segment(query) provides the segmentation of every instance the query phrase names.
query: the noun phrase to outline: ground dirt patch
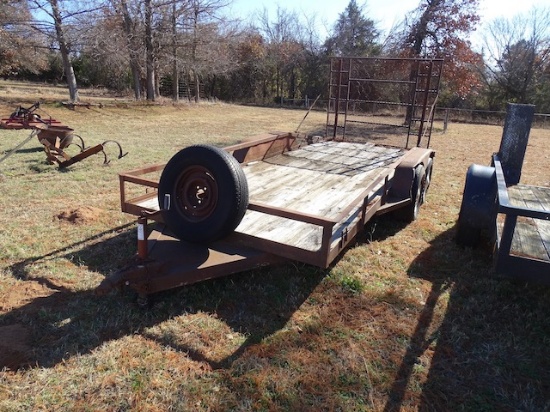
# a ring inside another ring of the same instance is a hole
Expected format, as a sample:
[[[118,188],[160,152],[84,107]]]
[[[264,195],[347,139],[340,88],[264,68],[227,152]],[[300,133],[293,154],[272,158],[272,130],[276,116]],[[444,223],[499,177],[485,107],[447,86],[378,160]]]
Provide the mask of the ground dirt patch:
[[[76,209],[66,210],[68,211],[63,211],[55,216],[58,220],[78,225],[82,225],[94,222],[100,219],[104,215],[104,211],[101,209],[89,206],[83,206]]]
[[[34,281],[18,281],[0,292],[0,312],[4,313],[11,310],[22,307],[24,305],[38,298],[49,296],[53,293],[53,290],[42,284]]]

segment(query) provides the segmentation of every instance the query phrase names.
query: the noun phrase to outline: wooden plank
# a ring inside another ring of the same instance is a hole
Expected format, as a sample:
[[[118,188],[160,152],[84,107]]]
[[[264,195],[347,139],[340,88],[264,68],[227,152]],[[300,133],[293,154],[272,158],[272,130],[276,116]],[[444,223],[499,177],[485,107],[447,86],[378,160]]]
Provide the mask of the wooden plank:
[[[550,212],[550,187],[539,187],[533,186],[532,188],[534,196],[535,196],[540,203],[542,209],[548,212]]]
[[[378,167],[383,167],[388,165],[402,156],[404,152],[400,149],[380,147],[369,144],[324,142],[308,146],[295,151],[288,152],[283,155],[270,160],[270,163],[277,164],[329,173],[354,175],[368,171]]]
[[[345,174],[334,173],[330,171],[323,173],[316,170],[297,168],[262,162],[243,167],[249,183],[250,198],[270,205],[296,210],[302,210],[308,213],[329,217],[333,217],[339,214],[341,210],[349,205],[380,173],[386,169],[378,167],[349,176]],[[395,159],[391,158],[391,163]]]
[[[514,206],[522,208],[532,209],[537,210],[544,210],[543,206],[536,196],[533,191],[534,187],[525,185],[515,185],[508,188],[510,199],[510,203]]]
[[[269,168],[263,175],[253,174],[247,174],[249,185],[250,198],[270,205],[298,210],[301,199],[309,199],[309,203],[314,203],[313,200],[318,194],[324,190],[329,190],[332,186],[337,187],[343,183],[341,176],[333,175],[321,174],[307,170],[301,170],[298,174],[294,169],[281,166]],[[306,212],[313,214],[318,214],[322,211],[313,209]]]
[[[550,262],[550,221],[544,221],[539,219],[535,219],[539,234],[540,234],[542,242],[546,250],[546,251],[548,258],[547,260]]]
[[[512,242],[510,248],[510,250],[517,254],[521,254],[522,247],[521,246],[521,240],[520,236],[516,236],[515,233],[512,237]],[[500,212],[497,216],[497,226],[496,224],[498,238],[501,240],[504,229],[504,224],[506,215],[504,214],[500,214]]]
[[[521,247],[517,249],[512,248],[511,253],[512,254],[520,256],[527,256],[550,262],[550,257],[543,243],[537,227],[533,219],[519,217],[516,226],[514,234],[514,238],[518,237],[520,239]]]
[[[530,256],[540,260],[550,261],[550,222],[539,219],[535,219],[519,216],[514,235],[511,253],[520,256]],[[511,204],[522,209],[539,210],[544,210],[548,206],[543,203],[537,195],[539,191],[536,187],[523,185],[512,186],[508,190]],[[544,193],[542,193],[542,198],[544,199]]]
[[[143,208],[157,211],[160,210],[158,199],[156,194],[152,195],[154,196],[150,196],[141,200],[132,202],[134,204]]]
[[[248,210],[240,224],[236,229],[237,232],[302,249],[312,251],[316,251],[321,247],[322,239],[322,228],[319,226],[253,211]]]
[[[535,221],[537,225],[539,232],[541,235],[542,241],[546,249],[550,259],[550,221],[546,220],[536,219]],[[533,191],[534,195],[540,203],[543,210],[550,213],[550,188],[544,187],[533,187]]]
[[[404,154],[401,149],[379,147],[369,144],[323,142],[281,154],[261,162],[252,163],[243,167],[249,183],[250,200],[264,203],[268,206],[279,207],[331,219],[335,218],[345,210],[375,181],[381,179],[392,171],[386,167],[394,162]],[[322,227],[249,210],[236,230],[241,233],[315,252],[322,246]],[[357,219],[357,211],[351,211],[352,220],[348,219],[336,226],[338,231]]]

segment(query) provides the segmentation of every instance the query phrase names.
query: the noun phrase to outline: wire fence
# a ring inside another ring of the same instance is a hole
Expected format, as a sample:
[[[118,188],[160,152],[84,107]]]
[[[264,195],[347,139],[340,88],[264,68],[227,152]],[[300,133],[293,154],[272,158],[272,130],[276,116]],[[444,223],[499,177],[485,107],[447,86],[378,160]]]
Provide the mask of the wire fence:
[[[445,132],[451,123],[462,123],[492,125],[503,126],[506,115],[505,111],[474,110],[470,109],[444,108],[436,108],[434,115],[434,122],[437,122]],[[371,114],[375,116],[400,116],[403,109],[395,103],[387,102],[381,102],[383,103],[373,104],[370,109]],[[316,99],[307,98],[303,99],[278,99],[277,104],[282,107],[293,108],[304,108],[309,109]],[[532,128],[550,129],[550,114],[540,113],[534,113]],[[316,100],[315,107],[311,110],[322,110],[326,111],[327,105],[327,100]]]
[[[444,130],[446,130],[449,123],[462,123],[479,124],[503,126],[506,116],[506,111],[500,111],[474,110],[465,109],[443,108],[437,108],[435,112],[435,118],[443,123]],[[535,113],[533,119],[532,128],[549,129],[550,127],[550,114],[539,113]]]

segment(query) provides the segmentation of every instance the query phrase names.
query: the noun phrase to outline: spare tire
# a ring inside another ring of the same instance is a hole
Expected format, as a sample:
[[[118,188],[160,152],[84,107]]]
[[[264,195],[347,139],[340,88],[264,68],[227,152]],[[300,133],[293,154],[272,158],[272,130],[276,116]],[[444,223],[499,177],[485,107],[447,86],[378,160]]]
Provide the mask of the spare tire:
[[[204,243],[214,241],[226,236],[236,228],[244,216],[248,205],[248,187],[246,177],[238,161],[226,151],[210,145],[195,145],[183,149],[173,156],[166,165],[161,175],[158,190],[158,200],[163,214],[163,218],[169,229],[180,239],[191,242]]]

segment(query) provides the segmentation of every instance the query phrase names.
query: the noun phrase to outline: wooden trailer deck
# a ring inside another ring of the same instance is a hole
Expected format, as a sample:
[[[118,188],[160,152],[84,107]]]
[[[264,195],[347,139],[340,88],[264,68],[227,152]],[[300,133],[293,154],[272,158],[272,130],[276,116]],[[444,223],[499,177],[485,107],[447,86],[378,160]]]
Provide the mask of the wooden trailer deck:
[[[327,266],[377,211],[391,199],[384,198],[388,180],[392,178],[398,164],[410,157],[418,157],[418,151],[365,143],[323,141],[287,150],[269,157],[246,159],[241,164],[247,179],[249,191],[249,206],[243,219],[236,229],[233,238],[241,244],[284,257],[323,267]],[[159,165],[121,175],[122,211],[138,215],[143,211],[158,211],[159,207],[156,191],[128,200],[125,194],[125,182],[143,184],[142,176],[145,172],[160,171],[164,165]],[[405,205],[411,199],[394,199],[392,204]],[[152,179],[147,185],[154,188],[158,188],[158,183]],[[240,146],[226,149],[237,155]]]
[[[405,152],[401,149],[376,146],[372,144],[363,144],[339,142],[325,142],[314,144],[261,161],[243,166],[249,185],[250,204],[261,204],[274,208],[281,208],[318,217],[326,221],[343,224],[349,217],[357,215],[357,209],[361,206],[366,195],[365,190],[370,188],[371,193],[378,189],[392,170],[389,166],[401,158]],[[322,227],[316,224],[248,210],[241,224],[237,227],[236,232],[315,252],[321,247],[322,237]],[[352,210],[348,210],[351,205],[355,206]]]

